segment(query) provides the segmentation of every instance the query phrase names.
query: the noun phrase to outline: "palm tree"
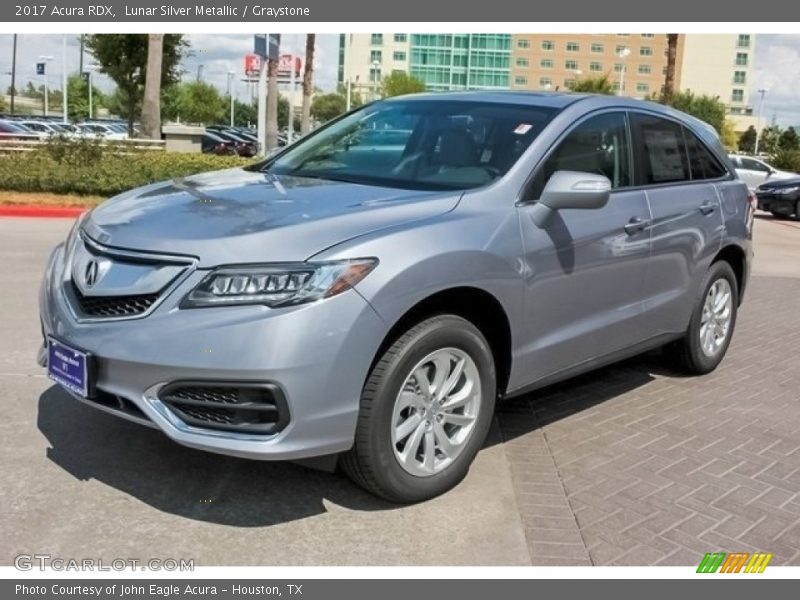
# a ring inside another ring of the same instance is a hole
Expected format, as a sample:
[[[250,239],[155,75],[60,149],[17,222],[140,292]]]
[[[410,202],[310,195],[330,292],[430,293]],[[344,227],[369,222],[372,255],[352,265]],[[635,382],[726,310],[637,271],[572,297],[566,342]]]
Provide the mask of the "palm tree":
[[[667,62],[664,87],[662,100],[664,104],[670,105],[672,101],[675,89],[675,80],[677,57],[677,50],[679,38],[679,34],[667,34],[668,47],[667,48]]]
[[[278,146],[278,95],[279,95],[277,78],[278,66],[278,60],[267,58],[267,87],[266,110],[266,126],[265,139],[266,150],[269,151]]]
[[[151,139],[161,139],[161,109],[160,105],[164,34],[148,34],[148,52],[144,96],[142,108],[142,128],[144,136]]]
[[[306,38],[305,59],[305,64],[303,78],[303,92],[302,109],[301,134],[306,135],[310,130],[310,118],[311,98],[313,90],[313,66],[315,46],[315,34],[307,34]]]

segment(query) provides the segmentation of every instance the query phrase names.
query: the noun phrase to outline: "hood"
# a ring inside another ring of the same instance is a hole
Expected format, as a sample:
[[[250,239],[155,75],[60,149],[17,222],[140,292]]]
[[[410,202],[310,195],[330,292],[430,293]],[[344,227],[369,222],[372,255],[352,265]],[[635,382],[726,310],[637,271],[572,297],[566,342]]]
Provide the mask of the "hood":
[[[406,190],[299,177],[267,175],[236,168],[177,179],[136,189],[108,200],[92,211],[84,226],[85,232],[99,243],[116,248],[193,256],[199,258],[201,266],[255,262],[284,262],[304,260],[335,244],[385,228],[436,216],[452,210],[458,202],[462,192],[420,191]]]
[[[782,188],[793,187],[800,186],[800,175],[792,174],[787,177],[777,178],[771,178],[758,186],[757,191],[761,191]]]

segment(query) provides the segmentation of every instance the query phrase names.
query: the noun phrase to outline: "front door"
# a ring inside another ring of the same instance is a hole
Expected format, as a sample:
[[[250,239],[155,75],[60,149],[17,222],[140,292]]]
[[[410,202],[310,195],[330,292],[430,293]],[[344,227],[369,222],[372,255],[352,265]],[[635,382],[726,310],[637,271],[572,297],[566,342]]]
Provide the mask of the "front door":
[[[531,219],[531,203],[520,205],[519,214],[524,245],[525,301],[526,320],[522,356],[517,357],[526,375],[533,381],[624,348],[641,340],[646,335],[641,326],[643,282],[650,250],[649,212],[645,192],[632,189],[632,174],[627,119],[624,112],[604,112],[582,121],[562,139],[537,171],[526,197],[534,202],[549,178],[556,170],[580,171],[605,175],[612,183],[612,192],[606,206],[598,209],[560,209],[544,228],[537,227]]]

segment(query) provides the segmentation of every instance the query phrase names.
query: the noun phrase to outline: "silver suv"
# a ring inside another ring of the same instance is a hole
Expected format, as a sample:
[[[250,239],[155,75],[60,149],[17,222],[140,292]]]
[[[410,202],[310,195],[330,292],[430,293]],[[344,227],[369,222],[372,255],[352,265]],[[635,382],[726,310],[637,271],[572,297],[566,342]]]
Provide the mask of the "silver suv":
[[[334,121],[273,157],[256,165],[158,183],[121,194],[81,218],[49,260],[40,296],[44,343],[38,358],[51,377],[83,402],[162,431],[180,445],[265,461],[321,458],[318,463],[336,464],[364,488],[396,502],[420,501],[448,490],[463,478],[484,441],[496,402],[661,345],[690,373],[706,374],[719,364],[728,349],[749,273],[753,205],[711,128],[687,115],[653,104],[623,98],[562,94],[474,92],[403,97],[372,103]]]

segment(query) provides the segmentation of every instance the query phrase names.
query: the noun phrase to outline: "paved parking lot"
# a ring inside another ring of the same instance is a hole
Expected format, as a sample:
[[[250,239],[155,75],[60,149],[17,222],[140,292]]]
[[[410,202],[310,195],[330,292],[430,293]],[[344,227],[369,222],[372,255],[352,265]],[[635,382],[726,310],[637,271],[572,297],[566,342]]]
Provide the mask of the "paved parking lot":
[[[47,553],[67,558],[194,558],[197,565],[320,564],[696,564],[708,550],[774,552],[773,564],[800,564],[800,223],[758,219],[755,271],[730,352],[719,370],[703,378],[684,378],[665,367],[655,352],[501,405],[491,437],[463,485],[441,498],[411,507],[398,507],[373,499],[341,477],[286,464],[261,463],[211,455],[177,446],[157,432],[113,418],[71,400],[48,381],[33,360],[40,340],[35,302],[36,291],[48,248],[65,236],[69,222],[57,220],[0,219],[0,274],[12,292],[0,296],[0,361],[5,419],[0,424],[2,483],[0,490],[0,564],[7,565],[19,553]]]

